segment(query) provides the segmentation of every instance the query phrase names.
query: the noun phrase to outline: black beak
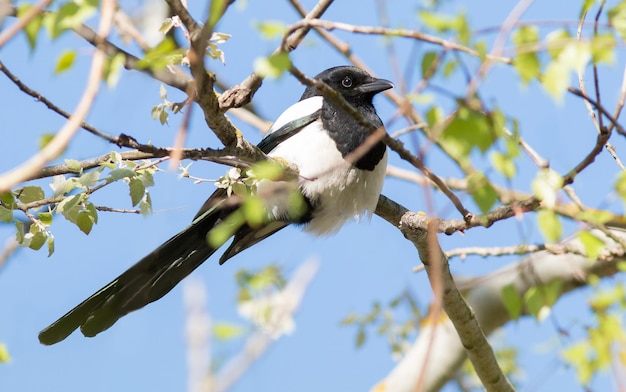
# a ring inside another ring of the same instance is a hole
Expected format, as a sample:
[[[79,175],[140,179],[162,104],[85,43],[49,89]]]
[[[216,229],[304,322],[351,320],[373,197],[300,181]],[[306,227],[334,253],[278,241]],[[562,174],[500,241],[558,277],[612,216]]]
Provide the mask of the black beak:
[[[372,78],[372,80],[358,87],[357,90],[362,93],[375,95],[376,94],[394,87],[393,83],[387,80],[383,79],[376,79]]]

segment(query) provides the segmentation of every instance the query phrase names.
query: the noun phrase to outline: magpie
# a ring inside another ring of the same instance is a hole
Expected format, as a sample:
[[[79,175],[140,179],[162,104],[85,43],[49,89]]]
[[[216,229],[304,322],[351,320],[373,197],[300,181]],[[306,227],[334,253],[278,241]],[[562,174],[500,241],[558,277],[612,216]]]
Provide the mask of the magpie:
[[[220,264],[292,223],[302,225],[305,231],[318,235],[334,234],[347,221],[353,218],[370,217],[376,206],[382,188],[387,159],[386,145],[379,141],[363,154],[347,160],[350,154],[363,144],[371,133],[337,105],[325,99],[315,87],[307,87],[299,101],[283,112],[273,124],[258,146],[268,156],[282,159],[298,168],[297,188],[303,197],[305,212],[292,213],[287,198],[273,197],[271,201],[265,201],[267,220],[261,226],[245,224],[236,231],[232,242],[219,260]],[[112,281],[40,332],[39,339],[42,344],[51,345],[63,340],[78,328],[86,337],[92,337],[112,326],[119,318],[164,296],[217,250],[207,240],[208,233],[237,209],[236,203],[224,203],[229,197],[226,189],[218,189],[206,201],[189,226],[171,238]],[[315,78],[324,82],[338,92],[370,122],[378,128],[384,127],[373,106],[373,96],[394,86],[391,82],[373,77],[361,69],[350,66],[339,66],[322,71]]]

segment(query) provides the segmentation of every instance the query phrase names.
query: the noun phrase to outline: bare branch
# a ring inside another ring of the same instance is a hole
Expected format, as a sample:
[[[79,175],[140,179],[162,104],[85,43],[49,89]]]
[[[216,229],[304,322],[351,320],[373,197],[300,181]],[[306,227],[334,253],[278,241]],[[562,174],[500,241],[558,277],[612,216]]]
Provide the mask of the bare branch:
[[[386,28],[378,26],[358,26],[345,23],[314,19],[308,20],[304,19],[290,26],[287,35],[299,29],[315,27],[331,31],[336,29],[359,34],[379,35],[409,38],[437,45],[450,50],[458,51],[478,57],[481,56],[477,51],[454,42],[441,39],[441,38],[422,33],[415,30]],[[498,56],[491,56],[490,59],[507,64],[512,64],[512,59]]]
[[[407,239],[411,241],[417,249],[421,260],[424,265],[435,294],[437,294],[437,284],[441,285],[440,289],[442,306],[455,328],[471,362],[486,391],[515,391],[502,371],[496,359],[495,355],[471,309],[457,288],[449,268],[448,260],[438,242],[436,234],[438,223],[433,220],[426,221],[427,229],[413,230],[404,225],[404,216],[400,223],[401,230]]]
[[[104,212],[128,213],[131,214],[141,214],[141,210],[131,209],[121,209],[104,206],[95,206],[96,210]]]
[[[81,99],[74,113],[69,120],[54,137],[40,152],[18,167],[5,174],[0,175],[0,193],[8,191],[13,186],[21,182],[30,177],[44,166],[48,162],[61,154],[83,121],[90,109],[93,101],[99,89],[99,86],[105,62],[105,54],[103,49],[99,48],[94,55],[90,72],[85,90]],[[101,11],[102,15],[99,28],[99,36],[107,36],[114,16],[115,1],[111,0],[102,1]]]
[[[588,284],[587,277],[594,275],[600,277],[611,276],[618,272],[617,266],[624,257],[624,249],[617,243],[599,233],[595,233],[606,245],[606,250],[596,262],[576,254],[567,253],[561,254],[540,253],[534,254],[485,276],[464,279],[458,285],[465,295],[485,333],[489,334],[512,319],[502,300],[501,292],[505,286],[513,287],[521,298],[532,287],[557,281],[561,282],[559,295],[561,296],[581,286]],[[453,372],[441,371],[445,369],[458,369],[466,358],[466,351],[449,320],[433,320],[429,314],[428,321],[420,331],[417,339],[410,350],[384,380],[378,384],[378,388],[400,392],[414,392],[412,386],[416,381],[415,369],[427,360],[429,368],[423,391],[433,392],[440,390],[453,376]],[[576,239],[560,245],[567,249],[577,248],[579,253],[584,253],[584,247]],[[424,354],[426,344],[433,339],[436,348],[428,358]],[[624,240],[626,235],[621,229],[612,232]],[[523,315],[527,315],[529,310],[523,309]],[[541,282],[537,282],[537,276],[541,276]]]
[[[219,103],[222,110],[240,107],[250,102],[255,93],[261,86],[263,79],[261,76],[253,72],[239,84],[224,92],[219,99]],[[305,28],[288,35],[277,49],[272,54],[283,52],[290,52],[296,49],[311,28]],[[305,15],[303,13],[304,20],[312,20],[321,17],[334,0],[320,0],[311,11],[311,12]]]
[[[5,241],[4,246],[0,254],[0,271],[6,263],[12,254],[18,249],[19,245],[15,237],[16,236],[12,236]]]
[[[561,254],[570,253],[585,256],[581,252],[579,248],[571,246],[567,246],[567,244],[551,244],[547,243],[537,245],[523,244],[505,247],[471,247],[454,249],[446,252],[447,258],[458,257],[463,259],[470,255],[477,255],[483,257],[513,255],[521,255],[530,253],[534,253],[542,251],[546,251],[552,254]]]
[[[14,74],[0,61],[0,72],[4,73],[21,91],[41,102],[47,107],[68,120],[70,118],[70,114],[55,104],[35,90],[29,87],[24,83]],[[87,131],[99,137],[112,143],[117,143],[117,138],[116,138],[101,131],[84,121],[81,121],[80,126]]]
[[[42,0],[30,8],[22,17],[18,19],[16,23],[5,29],[0,35],[0,49],[16,34],[20,31],[31,21],[38,15],[42,12],[44,8],[48,6],[53,0]]]

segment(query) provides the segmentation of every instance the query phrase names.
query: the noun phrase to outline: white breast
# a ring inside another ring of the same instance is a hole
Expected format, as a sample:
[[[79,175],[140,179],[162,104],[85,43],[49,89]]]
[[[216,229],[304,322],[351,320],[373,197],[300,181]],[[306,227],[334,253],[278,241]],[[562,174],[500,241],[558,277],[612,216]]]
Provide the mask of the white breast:
[[[321,122],[314,122],[303,129],[295,135],[283,142],[268,154],[273,157],[281,157],[288,161],[297,165],[300,175],[299,185],[304,195],[317,201],[317,207],[313,219],[304,230],[319,235],[336,233],[347,220],[354,218],[359,219],[364,216],[370,217],[376,206],[383,183],[387,159],[387,152],[374,171],[365,171],[355,168],[343,159],[334,142],[323,128]],[[308,101],[318,97],[303,101]]]

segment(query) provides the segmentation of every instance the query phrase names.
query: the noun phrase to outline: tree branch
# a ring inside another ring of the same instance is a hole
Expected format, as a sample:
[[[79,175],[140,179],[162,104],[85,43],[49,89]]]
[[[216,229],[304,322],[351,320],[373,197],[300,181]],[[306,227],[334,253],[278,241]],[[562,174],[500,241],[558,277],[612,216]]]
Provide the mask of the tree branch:
[[[381,196],[376,212],[398,228],[408,240],[412,242],[418,251],[420,259],[425,266],[437,301],[440,295],[441,305],[452,322],[477,374],[487,391],[513,391],[514,389],[500,368],[492,349],[472,311],[458,290],[450,272],[447,258],[440,247],[436,238],[436,234],[439,229],[439,224],[436,220],[426,221],[426,228],[415,228],[412,223],[414,216],[405,208]],[[415,379],[416,384],[420,378]]]
[[[23,181],[31,176],[43,167],[46,163],[60,155],[67,145],[88,113],[99,89],[99,86],[105,62],[105,54],[102,47],[98,47],[93,59],[91,68],[86,87],[82,97],[73,114],[68,121],[55,136],[40,152],[18,167],[0,176],[0,193],[6,192],[13,186]],[[100,36],[107,36],[114,16],[114,1],[108,0],[102,2],[101,12],[102,16],[99,27],[99,32]]]
[[[464,293],[469,304],[475,312],[476,318],[487,335],[511,320],[511,316],[503,303],[501,294],[504,287],[513,287],[521,298],[531,288],[540,285],[547,285],[555,281],[561,282],[559,297],[588,283],[587,277],[593,275],[601,277],[611,276],[618,272],[618,263],[624,259],[624,252],[621,246],[599,232],[593,233],[605,242],[607,249],[595,263],[585,257],[575,254],[552,254],[545,252],[532,255],[485,276],[463,280],[459,287]],[[414,392],[413,386],[417,380],[415,370],[427,362],[427,370],[423,391],[438,391],[450,380],[466,358],[466,350],[456,334],[450,320],[440,321],[434,319],[429,315],[414,344],[394,369],[378,384],[376,388],[397,392]],[[572,240],[561,245],[567,248],[576,248],[580,253],[584,253],[584,248],[578,240]],[[427,357],[425,354],[425,346],[430,342],[435,347]],[[614,229],[613,233],[626,241],[626,232]],[[528,315],[527,309],[522,309],[522,315]],[[542,282],[536,281],[539,275]]]

